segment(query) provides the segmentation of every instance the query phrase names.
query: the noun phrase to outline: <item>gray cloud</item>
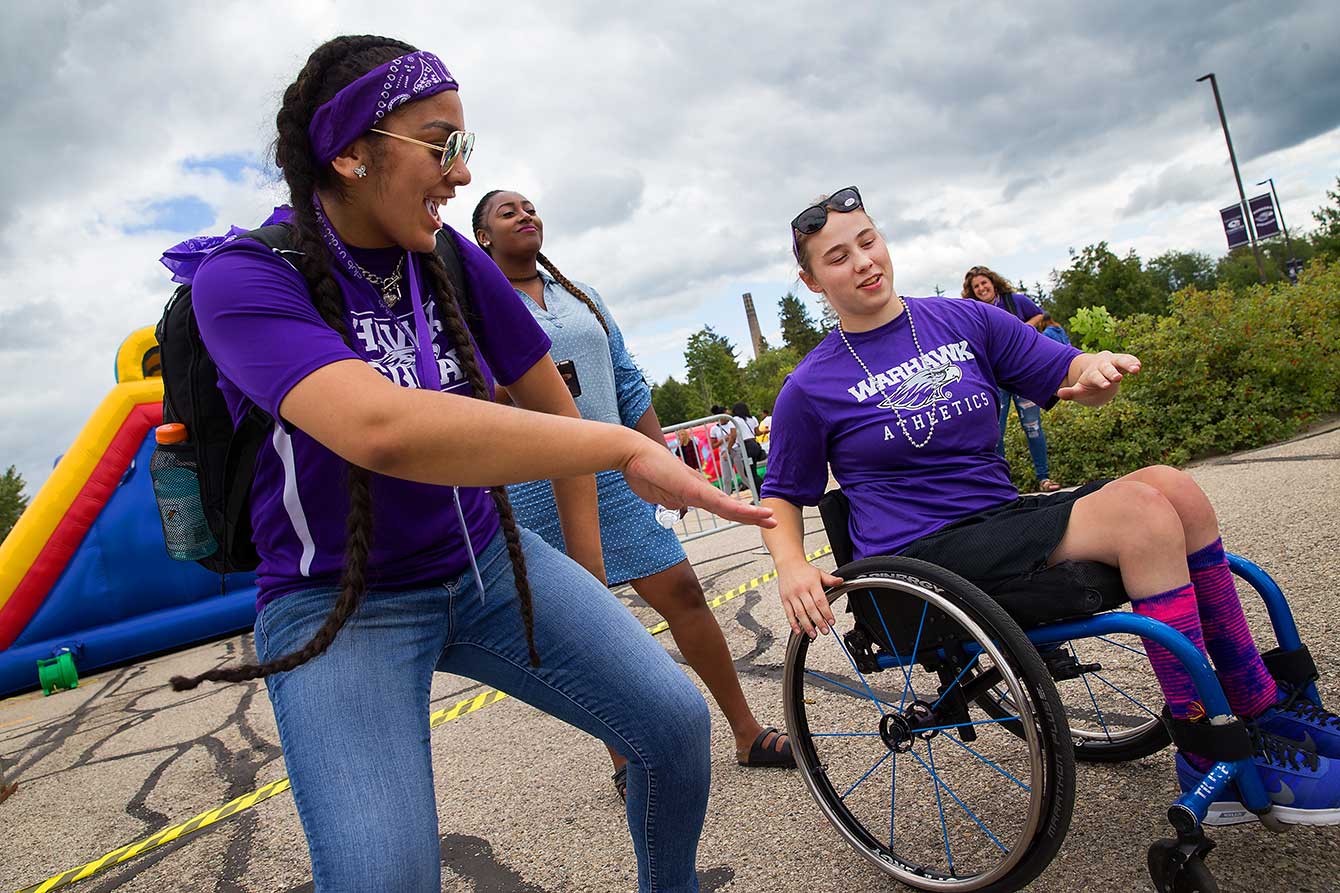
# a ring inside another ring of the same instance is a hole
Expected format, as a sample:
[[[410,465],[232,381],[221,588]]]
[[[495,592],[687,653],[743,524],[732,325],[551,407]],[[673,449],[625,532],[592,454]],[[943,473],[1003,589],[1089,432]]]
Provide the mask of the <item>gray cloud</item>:
[[[1163,169],[1155,178],[1139,186],[1132,192],[1129,202],[1119,211],[1122,217],[1133,217],[1145,212],[1171,205],[1186,204],[1211,200],[1224,194],[1230,175],[1226,162],[1218,165],[1211,164],[1179,165]]]

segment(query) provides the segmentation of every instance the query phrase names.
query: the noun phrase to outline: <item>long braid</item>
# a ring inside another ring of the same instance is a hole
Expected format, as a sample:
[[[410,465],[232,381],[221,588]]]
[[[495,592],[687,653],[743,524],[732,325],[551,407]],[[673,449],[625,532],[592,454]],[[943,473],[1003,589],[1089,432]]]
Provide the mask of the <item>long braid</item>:
[[[490,399],[487,383],[475,359],[474,349],[460,306],[460,299],[440,257],[435,253],[418,256],[431,278],[438,311],[461,366],[471,387],[473,397],[485,400]],[[517,523],[504,487],[492,487],[490,491],[499,515],[512,566],[531,665],[538,668],[540,661],[534,638],[533,621],[533,602]]]
[[[414,49],[410,45],[380,37],[360,36],[336,38],[316,49],[295,82],[286,91],[277,119],[276,163],[283,169],[290,190],[297,255],[291,255],[307,283],[314,305],[324,321],[348,343],[352,343],[344,311],[344,297],[331,272],[312,199],[318,186],[335,186],[328,167],[318,168],[313,164],[307,126],[315,109],[367,70]],[[291,670],[324,652],[361,603],[366,589],[366,569],[372,541],[371,475],[367,470],[350,463],[347,470],[349,509],[346,521],[345,561],[338,596],[330,612],[309,642],[297,651],[268,662],[214,670],[191,677],[175,676],[170,680],[174,690],[191,690],[204,681],[240,682]]]
[[[540,251],[537,255],[537,260],[554,278],[563,288],[583,302],[597,319],[608,336],[609,333],[609,325],[592,299],[558,270],[558,268]]]

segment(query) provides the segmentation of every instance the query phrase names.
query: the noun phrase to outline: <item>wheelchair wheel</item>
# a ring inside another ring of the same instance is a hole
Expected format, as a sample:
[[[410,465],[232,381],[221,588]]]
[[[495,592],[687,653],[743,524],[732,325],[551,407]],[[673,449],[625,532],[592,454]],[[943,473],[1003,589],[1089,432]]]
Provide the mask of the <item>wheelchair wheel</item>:
[[[903,558],[875,558],[854,562],[836,571],[846,582],[827,593],[837,622],[830,634],[814,639],[792,635],[784,668],[785,712],[802,778],[824,815],[857,852],[888,875],[919,890],[1014,892],[1038,877],[1056,854],[1068,829],[1074,801],[1074,761],[1071,736],[1054,686],[1040,655],[1005,611],[976,587],[938,566]],[[1010,709],[987,712],[979,702],[992,689],[1003,691]]]
[[[1159,752],[1170,743],[1169,735],[1159,716],[1164,701],[1139,637],[1120,635],[1105,636],[1066,641],[1041,647],[1039,651],[1056,685],[1073,739],[1075,759],[1086,762],[1125,762]],[[979,705],[993,716],[1001,717],[1014,711],[1007,692],[999,685],[981,697]]]

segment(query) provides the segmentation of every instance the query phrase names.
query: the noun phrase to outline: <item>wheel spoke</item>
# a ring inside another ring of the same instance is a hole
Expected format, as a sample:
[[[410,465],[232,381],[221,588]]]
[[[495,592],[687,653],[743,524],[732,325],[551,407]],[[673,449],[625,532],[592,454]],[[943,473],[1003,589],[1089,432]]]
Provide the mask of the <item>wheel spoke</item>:
[[[839,798],[844,800],[877,769],[886,760],[895,752],[892,750],[886,750],[886,752],[844,793]]]
[[[983,652],[979,652],[963,668],[949,686],[944,689],[931,707],[932,712],[939,707],[943,700],[962,678],[977,662],[980,658]]]
[[[868,685],[866,694],[814,670],[806,669],[805,673],[816,677],[831,685],[845,690],[862,699],[872,700],[889,707],[895,709],[891,702],[879,698],[873,694]]]
[[[1155,719],[1160,719],[1159,715],[1155,713],[1148,708],[1137,699],[1109,681],[1100,674],[1094,673],[1095,678],[1128,700],[1151,717]]]
[[[1002,852],[1008,855],[1009,851],[980,819],[963,801],[938,774],[935,770],[932,743],[928,741],[927,748],[930,761],[929,765],[913,751],[910,752],[931,776],[937,791],[937,803],[941,802],[938,788],[942,787],[962,810]],[[943,815],[943,809],[941,805],[940,812],[942,827],[944,831],[947,856],[949,856],[949,849],[946,824]],[[953,871],[952,858],[950,856],[950,870]]]
[[[1081,673],[1080,675],[1088,692],[1090,700],[1093,705],[1098,721],[1108,742],[1112,743],[1112,736],[1103,717],[1102,711],[1098,704],[1088,679],[1088,673]],[[1070,646],[1076,662],[1083,664],[1083,660],[1073,642],[1066,643]]]
[[[973,748],[952,735],[948,735],[945,739],[965,750],[996,771],[1013,782],[1025,791],[1031,793],[1031,787],[1018,780],[1015,776],[993,761],[983,755]]]
[[[930,774],[934,792],[936,797],[944,844],[950,873],[954,873],[952,854],[949,842],[948,832],[943,807],[938,776],[934,767],[933,749],[932,742],[927,741],[927,748],[930,761],[929,768],[915,751],[909,751]]]
[[[814,738],[833,737],[881,737],[880,733],[876,732],[842,733],[837,732],[823,733],[810,732],[810,737]]]
[[[929,602],[923,602],[923,609],[913,647],[909,656],[907,679],[899,709],[903,708],[906,703],[908,691],[912,691],[913,699],[916,700],[916,694],[911,685],[911,663],[916,659],[929,607]],[[881,614],[881,623],[885,622]]]
[[[1147,658],[1147,654],[1145,651],[1129,646],[1105,636],[1100,636],[1093,637],[1099,640],[1118,648],[1125,650],[1138,655],[1143,658]]]
[[[912,660],[915,656],[915,647],[909,657],[908,661],[904,662],[901,657],[878,602],[872,594],[870,598],[888,642],[893,652],[894,657],[902,670],[905,679],[904,700],[907,689],[911,687]]]
[[[1011,722],[1019,722],[1022,718],[1017,715],[1008,715],[1003,717],[933,726],[927,727],[919,727],[914,731],[922,732],[945,731],[959,729],[966,727],[993,724],[1001,724]]]
[[[894,822],[896,806],[896,752],[890,751],[894,754],[892,765],[890,788],[890,802],[889,847],[891,851],[894,847],[894,841],[895,837]]]
[[[882,717],[885,712],[883,708],[882,703],[875,695],[870,685],[855,663],[854,659],[837,633],[836,628],[830,627],[830,631],[834,639],[846,657],[853,670],[860,679],[870,699],[876,706]]]

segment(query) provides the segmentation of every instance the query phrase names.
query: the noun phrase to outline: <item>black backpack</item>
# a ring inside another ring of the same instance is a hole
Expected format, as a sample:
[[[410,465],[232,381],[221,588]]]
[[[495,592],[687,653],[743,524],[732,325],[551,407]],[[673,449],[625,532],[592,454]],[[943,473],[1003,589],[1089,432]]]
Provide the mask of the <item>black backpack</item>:
[[[208,526],[220,548],[197,563],[218,574],[253,571],[260,562],[251,536],[250,495],[256,453],[273,430],[274,421],[269,414],[253,405],[235,428],[218,383],[218,371],[201,338],[192,304],[190,283],[179,286],[167,304],[156,330],[164,385],[163,423],[182,423],[186,427],[200,486],[202,507]],[[451,236],[444,230],[438,233],[437,253],[444,263],[468,322],[475,319],[462,262]],[[293,232],[286,223],[268,225],[239,236],[261,242],[280,256],[300,254],[293,246]]]

